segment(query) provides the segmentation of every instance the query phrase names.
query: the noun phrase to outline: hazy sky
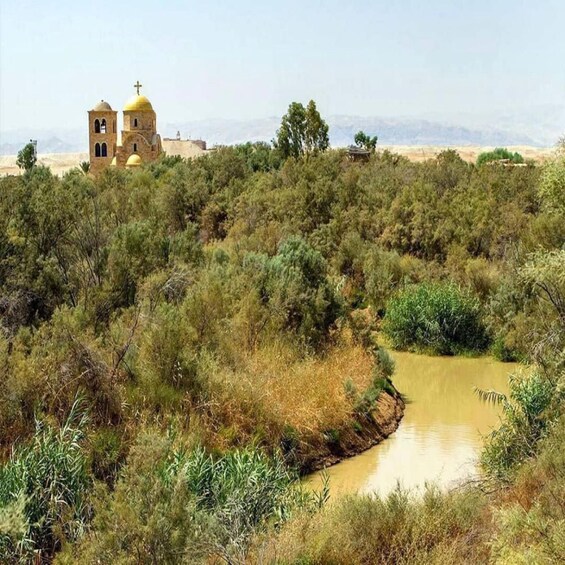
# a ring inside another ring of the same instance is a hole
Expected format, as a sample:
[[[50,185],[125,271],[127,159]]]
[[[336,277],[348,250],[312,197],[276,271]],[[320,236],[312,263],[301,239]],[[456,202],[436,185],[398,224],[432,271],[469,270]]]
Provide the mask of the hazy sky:
[[[460,112],[481,113],[493,108],[524,108],[534,104],[560,104],[565,102],[565,2],[561,0],[353,0],[299,1],[139,0],[135,2],[115,0],[0,0],[0,130],[36,127],[79,127],[86,123],[86,111],[102,98],[120,111],[138,78],[156,109],[160,123],[211,118],[250,118],[283,115],[290,101],[315,99],[323,115],[336,114],[395,116],[416,116]]]

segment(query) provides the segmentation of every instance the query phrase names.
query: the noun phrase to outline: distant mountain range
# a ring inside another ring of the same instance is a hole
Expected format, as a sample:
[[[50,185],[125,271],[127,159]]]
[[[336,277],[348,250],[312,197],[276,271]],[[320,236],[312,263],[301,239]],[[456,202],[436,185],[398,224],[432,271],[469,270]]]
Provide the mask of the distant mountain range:
[[[345,146],[351,144],[356,131],[362,130],[371,135],[378,135],[379,143],[384,145],[493,146],[529,145],[537,147],[553,146],[565,129],[565,106],[543,106],[536,108],[530,108],[523,112],[477,116],[462,114],[444,117],[430,115],[427,120],[409,117],[392,118],[334,115],[327,118],[330,129],[330,141],[332,146]],[[209,146],[242,143],[248,141],[272,141],[280,122],[280,117],[267,118],[246,120],[214,119],[160,124],[160,132],[165,137],[175,137],[178,130],[183,138],[205,139]],[[39,153],[66,153],[87,151],[88,138],[86,128],[71,128],[62,130],[23,130],[0,132],[0,155],[13,155],[32,138],[38,140]]]
[[[437,145],[441,146],[482,145],[541,145],[528,135],[496,129],[475,129],[433,121],[405,118],[398,119],[336,115],[328,118],[331,146],[345,146],[353,143],[354,136],[360,129],[371,135],[377,135],[381,144],[386,145]],[[280,117],[252,120],[207,120],[170,124],[165,124],[161,129],[166,136],[174,136],[178,130],[183,138],[187,136],[203,139],[212,144],[234,144],[249,141],[270,141],[275,135],[280,123]]]
[[[68,153],[88,151],[88,133],[85,126],[84,130],[78,128],[56,129],[41,129],[37,130],[27,129],[23,129],[0,132],[0,155],[14,155],[27,143],[32,139],[37,140],[39,153]]]

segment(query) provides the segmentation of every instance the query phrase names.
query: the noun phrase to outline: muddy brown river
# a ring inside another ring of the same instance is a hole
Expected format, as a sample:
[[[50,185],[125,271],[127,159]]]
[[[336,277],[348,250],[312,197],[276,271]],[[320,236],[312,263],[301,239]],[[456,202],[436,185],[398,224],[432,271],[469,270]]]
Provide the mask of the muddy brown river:
[[[519,370],[519,364],[497,362],[491,358],[435,357],[402,352],[390,352],[397,365],[392,381],[407,400],[405,414],[397,431],[382,443],[357,456],[348,459],[325,470],[329,477],[331,498],[348,493],[377,493],[385,495],[398,485],[418,491],[428,482],[433,482],[446,489],[478,474],[478,460],[483,437],[499,424],[499,408],[482,403],[474,392],[474,387],[508,392],[508,374]],[[321,473],[315,473],[305,479],[307,484],[317,488],[321,485]]]

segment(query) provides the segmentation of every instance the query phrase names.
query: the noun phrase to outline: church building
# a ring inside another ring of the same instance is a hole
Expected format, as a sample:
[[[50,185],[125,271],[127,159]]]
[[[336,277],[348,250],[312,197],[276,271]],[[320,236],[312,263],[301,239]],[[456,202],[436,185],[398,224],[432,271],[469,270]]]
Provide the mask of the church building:
[[[89,140],[90,172],[95,175],[109,166],[132,168],[157,159],[163,151],[160,135],[157,133],[156,114],[148,98],[139,94],[140,85],[138,80],[134,86],[137,92],[126,103],[123,109],[123,127],[120,140],[118,139],[117,120],[117,112],[112,109],[109,103],[103,100],[88,112],[89,120]]]

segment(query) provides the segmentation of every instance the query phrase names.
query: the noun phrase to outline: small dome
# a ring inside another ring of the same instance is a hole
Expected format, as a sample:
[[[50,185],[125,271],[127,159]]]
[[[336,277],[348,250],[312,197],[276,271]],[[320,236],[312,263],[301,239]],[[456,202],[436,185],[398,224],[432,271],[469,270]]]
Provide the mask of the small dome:
[[[137,167],[141,165],[142,161],[138,154],[131,154],[126,163],[126,167]]]
[[[93,111],[112,111],[112,109],[110,105],[106,101],[102,100],[94,106]]]
[[[150,112],[154,111],[150,102],[145,96],[141,95],[134,95],[127,101],[124,107],[124,111],[139,111],[143,112],[145,111]]]

